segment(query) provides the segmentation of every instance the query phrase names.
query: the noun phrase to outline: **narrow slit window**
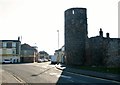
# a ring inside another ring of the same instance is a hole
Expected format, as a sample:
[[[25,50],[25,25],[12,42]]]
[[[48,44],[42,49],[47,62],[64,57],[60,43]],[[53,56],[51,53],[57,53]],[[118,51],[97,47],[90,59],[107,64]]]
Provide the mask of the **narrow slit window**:
[[[72,10],[72,14],[74,14],[74,10]]]

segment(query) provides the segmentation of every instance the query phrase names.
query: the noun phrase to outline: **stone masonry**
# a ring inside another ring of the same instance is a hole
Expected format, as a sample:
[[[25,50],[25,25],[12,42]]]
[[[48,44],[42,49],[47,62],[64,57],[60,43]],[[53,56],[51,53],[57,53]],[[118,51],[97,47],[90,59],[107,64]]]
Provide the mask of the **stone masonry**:
[[[67,57],[66,63],[70,65],[70,64],[75,65],[82,65],[84,61],[85,47],[85,43],[87,35],[87,21],[86,8],[72,8],[65,11],[65,53]]]
[[[106,37],[103,37],[103,32],[101,28],[100,27],[99,36],[88,38],[87,33],[87,17],[86,8],[70,8],[65,11],[65,48],[66,64],[69,65],[80,65],[97,66],[107,66],[120,67],[120,39],[118,38],[110,38],[109,33],[106,33]]]

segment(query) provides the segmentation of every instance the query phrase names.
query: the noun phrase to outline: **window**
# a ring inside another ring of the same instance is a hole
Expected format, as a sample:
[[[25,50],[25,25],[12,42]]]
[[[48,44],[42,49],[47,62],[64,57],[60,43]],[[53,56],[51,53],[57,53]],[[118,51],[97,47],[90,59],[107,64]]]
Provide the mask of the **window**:
[[[16,47],[16,43],[14,42],[12,42],[12,47]]]
[[[13,54],[16,54],[16,52],[17,51],[13,50]]]
[[[12,48],[12,42],[8,42],[7,44],[7,48]]]
[[[3,48],[7,47],[7,43],[5,42],[3,42]]]
[[[72,14],[74,14],[74,10],[72,10]]]

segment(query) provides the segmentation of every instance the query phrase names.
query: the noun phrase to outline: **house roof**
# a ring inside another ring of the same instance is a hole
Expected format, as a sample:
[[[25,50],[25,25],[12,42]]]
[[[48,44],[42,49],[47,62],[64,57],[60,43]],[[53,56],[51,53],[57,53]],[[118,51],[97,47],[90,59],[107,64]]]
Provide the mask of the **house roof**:
[[[48,54],[48,53],[44,51],[41,51],[38,53],[43,54]]]
[[[18,40],[0,40],[0,42],[21,42]]]
[[[25,43],[21,45],[21,50],[31,50],[38,51],[36,49],[28,44]]]

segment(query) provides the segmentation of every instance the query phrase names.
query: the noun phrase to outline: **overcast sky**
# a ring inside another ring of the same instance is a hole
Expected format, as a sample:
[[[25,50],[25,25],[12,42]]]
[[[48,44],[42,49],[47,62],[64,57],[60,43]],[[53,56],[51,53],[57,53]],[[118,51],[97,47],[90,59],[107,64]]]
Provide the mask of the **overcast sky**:
[[[99,35],[99,29],[102,28],[104,33],[102,34],[105,36],[106,36],[106,32],[109,32],[110,33],[110,37],[115,38],[119,37],[118,36],[118,1],[120,1],[120,0],[0,0],[0,40],[13,40],[17,39],[18,36],[22,36],[22,43],[26,43],[32,45],[36,45],[38,46],[38,50],[40,51],[44,50],[50,54],[53,54],[56,49],[58,49],[58,41],[57,30],[59,30],[60,38],[60,43],[59,47],[62,47],[64,44],[64,11],[70,8],[76,7],[80,7],[87,8],[88,28],[88,36],[91,37]]]

